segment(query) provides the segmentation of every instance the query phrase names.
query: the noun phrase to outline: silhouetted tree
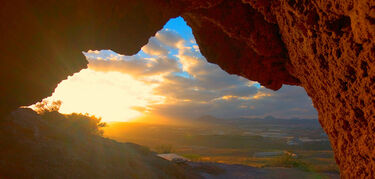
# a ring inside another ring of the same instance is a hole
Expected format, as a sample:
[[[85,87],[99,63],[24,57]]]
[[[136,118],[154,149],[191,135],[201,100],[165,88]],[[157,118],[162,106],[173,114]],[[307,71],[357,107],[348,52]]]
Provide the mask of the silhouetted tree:
[[[47,112],[58,111],[60,108],[62,104],[63,103],[59,100],[53,101],[51,102],[47,100],[43,100],[43,101],[37,103],[33,106],[33,110],[35,111],[39,114],[41,114]]]

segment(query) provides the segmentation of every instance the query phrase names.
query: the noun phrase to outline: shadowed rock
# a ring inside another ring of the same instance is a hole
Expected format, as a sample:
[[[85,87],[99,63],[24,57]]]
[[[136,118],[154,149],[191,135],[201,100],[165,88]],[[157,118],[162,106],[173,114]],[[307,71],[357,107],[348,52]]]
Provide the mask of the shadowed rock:
[[[92,119],[86,116],[77,114],[65,116],[53,111],[38,115],[37,113],[27,108],[22,108],[13,112],[6,118],[0,121],[0,178],[112,178],[121,178],[128,179],[138,178],[142,179],[153,178],[180,179],[197,179],[201,178],[198,174],[189,168],[180,166],[162,159],[145,147],[130,143],[122,143],[102,137],[97,130],[100,130]]]

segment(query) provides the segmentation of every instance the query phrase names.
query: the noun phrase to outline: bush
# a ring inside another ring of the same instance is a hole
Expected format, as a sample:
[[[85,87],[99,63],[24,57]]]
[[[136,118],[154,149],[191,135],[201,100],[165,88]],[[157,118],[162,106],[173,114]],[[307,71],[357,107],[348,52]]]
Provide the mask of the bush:
[[[106,126],[106,123],[101,122],[101,118],[93,115],[78,113],[66,114],[62,114],[58,112],[61,106],[62,102],[58,100],[59,101],[52,101],[44,100],[36,104],[31,108],[35,111],[51,126],[61,132],[69,133],[69,135],[98,135],[103,136],[103,131],[101,128]]]
[[[155,147],[154,148],[155,152],[159,153],[160,154],[169,153],[173,153],[174,151],[173,146],[171,145],[170,145],[163,144],[159,145]]]
[[[304,171],[312,171],[312,169],[310,165],[304,162],[299,159],[294,157],[291,153],[285,153],[281,156],[277,157],[270,161],[271,162],[267,165],[265,166],[276,167],[281,167],[292,168],[296,168],[300,169]]]
[[[62,102],[60,100],[54,101],[51,102],[47,100],[42,100],[44,101],[39,102],[32,106],[32,109],[38,113],[38,114],[42,114],[48,112],[58,111],[60,109]]]
[[[65,125],[64,127],[70,130],[71,132],[76,133],[80,133],[92,135],[98,135],[102,136],[103,135],[103,131],[101,128],[106,126],[106,123],[104,123],[100,122],[102,118],[98,118],[93,115],[84,114],[78,113],[80,114],[74,113],[72,114],[64,115],[66,120]]]

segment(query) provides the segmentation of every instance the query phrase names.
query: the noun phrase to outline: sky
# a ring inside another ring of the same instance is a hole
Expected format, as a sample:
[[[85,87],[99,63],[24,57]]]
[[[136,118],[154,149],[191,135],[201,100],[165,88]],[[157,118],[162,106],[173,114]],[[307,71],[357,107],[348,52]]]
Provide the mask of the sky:
[[[44,99],[49,101],[62,100],[61,113],[87,113],[101,117],[105,122],[116,121],[127,121],[144,116],[164,116],[170,118],[186,120],[206,115],[210,115],[220,118],[260,117],[271,116],[282,118],[317,118],[317,113],[303,88],[285,85],[278,91],[269,90],[257,83],[235,75],[230,75],[214,64],[209,63],[200,52],[191,30],[182,18],[178,17],[169,21],[155,36],[150,38],[148,43],[136,54],[132,56],[125,56],[109,50],[91,50],[87,52],[83,52],[89,62],[88,69],[84,69],[60,83],[51,97]]]

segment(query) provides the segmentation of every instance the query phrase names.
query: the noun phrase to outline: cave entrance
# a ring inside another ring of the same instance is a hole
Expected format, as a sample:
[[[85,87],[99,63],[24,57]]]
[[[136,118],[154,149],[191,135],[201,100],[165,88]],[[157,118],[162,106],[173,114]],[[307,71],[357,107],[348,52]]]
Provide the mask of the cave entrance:
[[[317,112],[313,107],[310,99],[301,87],[289,86],[285,85],[282,89],[276,92],[266,89],[256,82],[235,75],[231,75],[222,70],[219,66],[209,63],[201,53],[190,28],[181,16],[169,21],[155,36],[150,38],[148,43],[136,54],[132,56],[124,56],[110,50],[91,50],[84,53],[89,63],[87,68],[61,82],[52,96],[47,99],[51,101],[58,100],[62,101],[60,112],[67,113],[76,112],[87,113],[100,116],[106,121],[127,121],[140,116],[144,112],[154,112],[170,116],[195,118],[206,115],[210,115],[223,118],[244,117],[259,117],[272,116],[280,118],[317,118]],[[97,112],[109,107],[113,109],[105,112]],[[115,117],[118,113],[120,117]]]
[[[133,142],[145,145],[161,153],[177,153],[193,160],[243,164],[253,166],[274,166],[295,167],[305,170],[312,170],[322,172],[338,171],[333,156],[328,139],[317,120],[317,113],[303,88],[285,85],[278,91],[269,90],[257,83],[235,75],[231,75],[222,70],[219,66],[209,63],[201,53],[190,28],[181,16],[169,21],[138,53],[132,56],[125,56],[109,50],[91,50],[84,53],[89,63],[88,68],[77,73],[60,83],[51,97],[45,99],[45,101],[62,101],[59,112],[64,113],[86,113],[102,117],[103,121],[109,124],[104,130],[104,135],[120,141]]]

